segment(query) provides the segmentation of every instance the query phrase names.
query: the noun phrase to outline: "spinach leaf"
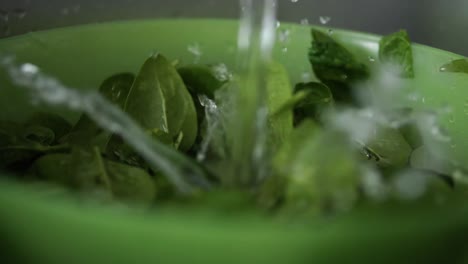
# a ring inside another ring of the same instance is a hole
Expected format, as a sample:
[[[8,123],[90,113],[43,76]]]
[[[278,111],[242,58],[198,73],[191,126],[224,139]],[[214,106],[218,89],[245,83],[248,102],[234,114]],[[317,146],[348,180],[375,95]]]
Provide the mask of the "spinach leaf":
[[[377,163],[377,165],[383,168],[403,168],[408,165],[410,156],[412,151],[412,147],[408,143],[400,132],[396,129],[380,125],[376,125],[372,137],[368,139],[355,139],[362,145],[365,150],[365,153],[368,159],[374,159]]]
[[[366,65],[358,62],[352,54],[344,47],[334,40],[328,35],[318,30],[312,29],[312,36],[313,38],[312,45],[309,51],[309,59],[316,77],[327,86],[331,90],[333,97],[337,102],[356,104],[358,104],[354,97],[352,87],[355,82],[362,81],[369,77],[369,71]]]
[[[52,145],[55,139],[55,133],[50,129],[45,127],[39,126],[30,126],[26,128],[25,129],[23,133],[23,138],[28,141],[37,143],[43,145]]]
[[[312,29],[312,36],[313,38],[312,45],[309,51],[309,60],[313,68],[316,77],[326,84],[329,82],[335,82],[345,84],[355,81],[363,80],[369,76],[369,72],[367,66],[358,62],[348,50],[334,40],[327,34],[315,29]]]
[[[466,59],[456,59],[458,60],[453,60],[452,62],[445,64],[440,68],[440,72],[444,72],[463,73],[468,73],[468,60]]]
[[[21,125],[12,122],[2,121],[0,124],[0,169],[20,171],[27,169],[29,167],[30,163],[43,154],[48,153],[67,151],[69,147],[61,145],[51,146],[51,144],[54,140],[55,137],[53,131],[47,128],[38,126],[32,126],[25,128]]]
[[[119,199],[149,204],[153,202],[156,196],[157,191],[155,183],[149,174],[143,169],[122,164],[116,162],[108,161],[104,164],[110,177],[112,193],[115,197]]]
[[[123,109],[126,112],[139,124],[147,131],[161,131],[167,134],[175,141],[181,132],[183,136],[180,146],[181,150],[188,150],[194,142],[197,135],[198,128],[197,117],[193,100],[174,66],[163,56],[158,54],[146,60],[134,82],[130,90]],[[108,150],[111,153],[122,146],[121,141],[113,135],[108,145]]]
[[[386,36],[385,36],[380,40],[379,45],[379,59],[383,64],[387,65],[388,69],[394,72],[400,76],[406,78],[412,78],[414,77],[412,49],[408,34],[405,30],[402,30]]]
[[[60,116],[55,114],[42,112],[38,112],[34,114],[25,122],[25,126],[34,127],[41,127],[50,129],[54,134],[54,139],[55,137],[54,143],[56,143],[64,136],[68,134],[71,130],[71,124],[66,120]]]
[[[178,73],[179,73],[188,89],[195,95],[202,94],[207,96],[211,99],[214,99],[214,93],[225,84],[228,80],[217,75],[214,68],[210,66],[204,65],[189,65],[178,68]]]
[[[272,147],[273,151],[285,141],[289,138],[293,128],[293,117],[292,112],[284,112],[279,114],[275,114],[291,97],[292,93],[292,89],[287,71],[286,70],[283,65],[273,62],[268,67],[268,71],[266,81],[267,101],[268,111],[273,114],[269,116],[268,122],[269,128],[269,143]]]
[[[118,199],[151,203],[155,196],[156,191],[154,183],[151,177],[142,169],[110,161],[104,160],[101,156],[99,149],[95,148],[93,149],[74,149],[71,154],[57,154],[47,155],[39,159],[35,162],[34,167],[36,174],[40,179],[59,184],[75,189],[83,191],[92,191],[97,189],[106,190]]]
[[[320,121],[323,114],[325,110],[334,105],[334,101],[333,96],[330,90],[326,85],[320,83],[312,82],[307,83],[300,83],[296,85],[295,90],[295,94],[303,92],[307,93],[306,97],[295,105],[294,112],[295,124],[300,123],[303,119],[308,118],[313,118],[317,121]]]
[[[119,73],[108,78],[100,85],[99,91],[108,101],[123,109],[131,87],[134,81],[135,77],[132,73]],[[80,145],[86,144],[95,145],[90,143],[91,141],[95,142],[94,138],[104,131],[86,114],[83,114],[73,128],[71,132],[64,141],[74,143]],[[104,146],[107,143],[107,139],[111,136],[107,134],[103,136]]]

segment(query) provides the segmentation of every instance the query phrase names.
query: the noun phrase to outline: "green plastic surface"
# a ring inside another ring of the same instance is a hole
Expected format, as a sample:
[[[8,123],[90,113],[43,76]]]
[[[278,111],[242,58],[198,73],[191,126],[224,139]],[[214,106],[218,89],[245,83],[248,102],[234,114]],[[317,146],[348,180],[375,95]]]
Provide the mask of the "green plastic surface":
[[[42,263],[268,263],[448,263],[468,261],[468,229],[468,207],[459,198],[443,206],[411,204],[397,207],[393,206],[384,209],[362,208],[340,218],[297,224],[279,223],[252,216],[227,217],[203,211],[157,211],[150,213],[131,213],[77,203],[58,195],[50,195],[10,182],[0,182],[0,242],[0,246],[18,261]],[[117,72],[136,72],[146,57],[157,50],[169,58],[189,63],[197,59],[187,48],[198,44],[202,54],[199,62],[208,63],[222,62],[232,69],[235,65],[237,22],[225,20],[153,20],[99,24],[32,33],[0,41],[0,55],[14,54],[18,62],[30,62],[38,65],[42,71],[58,78],[66,85],[80,89],[96,89],[104,78]],[[449,105],[454,111],[441,121],[453,138],[452,154],[463,164],[468,158],[468,74],[439,72],[440,66],[461,56],[424,46],[414,44],[415,79],[404,81],[410,91],[418,91],[424,99],[414,103],[421,107],[437,107]],[[289,39],[284,43],[277,43],[275,50],[275,59],[285,64],[293,82],[300,81],[303,74],[312,72],[306,54],[311,41],[309,27],[285,24],[279,30],[290,30]],[[19,89],[9,86],[4,69],[0,69],[0,119],[25,118],[38,107],[31,106]],[[362,61],[372,64],[369,56],[377,58],[379,36],[336,30],[332,34],[350,49]],[[77,113],[64,113],[71,120],[77,119]]]

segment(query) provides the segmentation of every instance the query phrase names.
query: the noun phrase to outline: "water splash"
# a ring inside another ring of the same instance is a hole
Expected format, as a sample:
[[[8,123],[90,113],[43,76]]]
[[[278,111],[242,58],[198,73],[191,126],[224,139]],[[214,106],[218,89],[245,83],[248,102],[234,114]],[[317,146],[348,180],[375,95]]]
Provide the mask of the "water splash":
[[[187,51],[189,51],[195,58],[195,63],[198,63],[202,55],[203,54],[201,49],[199,43],[192,43],[187,46]]]
[[[152,140],[129,116],[103,98],[98,92],[83,92],[67,87],[57,80],[41,72],[39,67],[30,63],[26,63],[16,67],[13,58],[7,58],[2,60],[1,64],[6,70],[14,84],[26,89],[31,93],[30,96],[39,100],[43,103],[54,106],[63,106],[75,111],[81,111],[86,113],[102,128],[109,132],[117,134],[123,138],[125,142],[134,148],[152,167],[162,171],[181,193],[191,193],[194,189],[193,185],[198,184],[208,188],[208,183],[204,181],[204,174],[198,166],[184,156],[178,154],[160,142]]]
[[[215,134],[220,128],[221,118],[220,111],[215,101],[210,99],[205,95],[199,95],[198,97],[200,104],[204,107],[205,111],[205,119],[206,117],[205,123],[206,129],[205,136],[202,141],[199,149],[197,155],[197,161],[202,162],[206,159],[206,155],[213,139],[217,139]]]
[[[326,25],[327,24],[331,21],[331,17],[327,16],[321,16],[320,15],[319,20],[322,25]]]

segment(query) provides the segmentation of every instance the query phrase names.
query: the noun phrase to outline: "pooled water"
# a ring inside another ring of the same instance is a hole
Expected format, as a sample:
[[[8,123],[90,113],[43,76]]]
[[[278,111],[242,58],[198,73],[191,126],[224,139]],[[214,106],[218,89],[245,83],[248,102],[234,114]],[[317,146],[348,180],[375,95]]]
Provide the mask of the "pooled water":
[[[39,67],[31,63],[27,63],[17,66],[12,58],[8,58],[2,60],[2,66],[5,68],[14,84],[27,89],[30,93],[31,98],[35,98],[46,104],[54,106],[63,106],[73,110],[87,113],[102,129],[119,135],[131,146],[154,168],[162,171],[180,192],[184,193],[188,193],[192,192],[194,183],[207,187],[208,184],[204,181],[203,174],[197,166],[183,156],[174,156],[174,152],[161,143],[153,140],[126,114],[103,98],[98,92],[83,92],[67,87],[54,78],[40,72]]]

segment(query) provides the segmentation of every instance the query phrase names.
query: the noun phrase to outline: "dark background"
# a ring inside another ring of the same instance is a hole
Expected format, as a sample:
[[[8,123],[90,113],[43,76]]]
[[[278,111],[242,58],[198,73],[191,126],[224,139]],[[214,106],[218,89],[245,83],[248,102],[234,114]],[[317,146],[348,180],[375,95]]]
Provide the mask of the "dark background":
[[[332,17],[329,26],[382,34],[386,34],[404,27],[408,30],[413,41],[458,53],[468,56],[468,0],[349,0],[298,0],[294,3],[290,0],[279,0],[279,20],[297,22],[306,17],[312,24],[318,24],[320,15]],[[0,0],[0,36],[13,35],[36,30],[78,24],[116,20],[165,17],[223,17],[236,18],[238,14],[238,0],[232,0],[80,0]],[[9,12],[9,20],[5,21],[5,12]],[[26,14],[22,17],[24,10]]]

